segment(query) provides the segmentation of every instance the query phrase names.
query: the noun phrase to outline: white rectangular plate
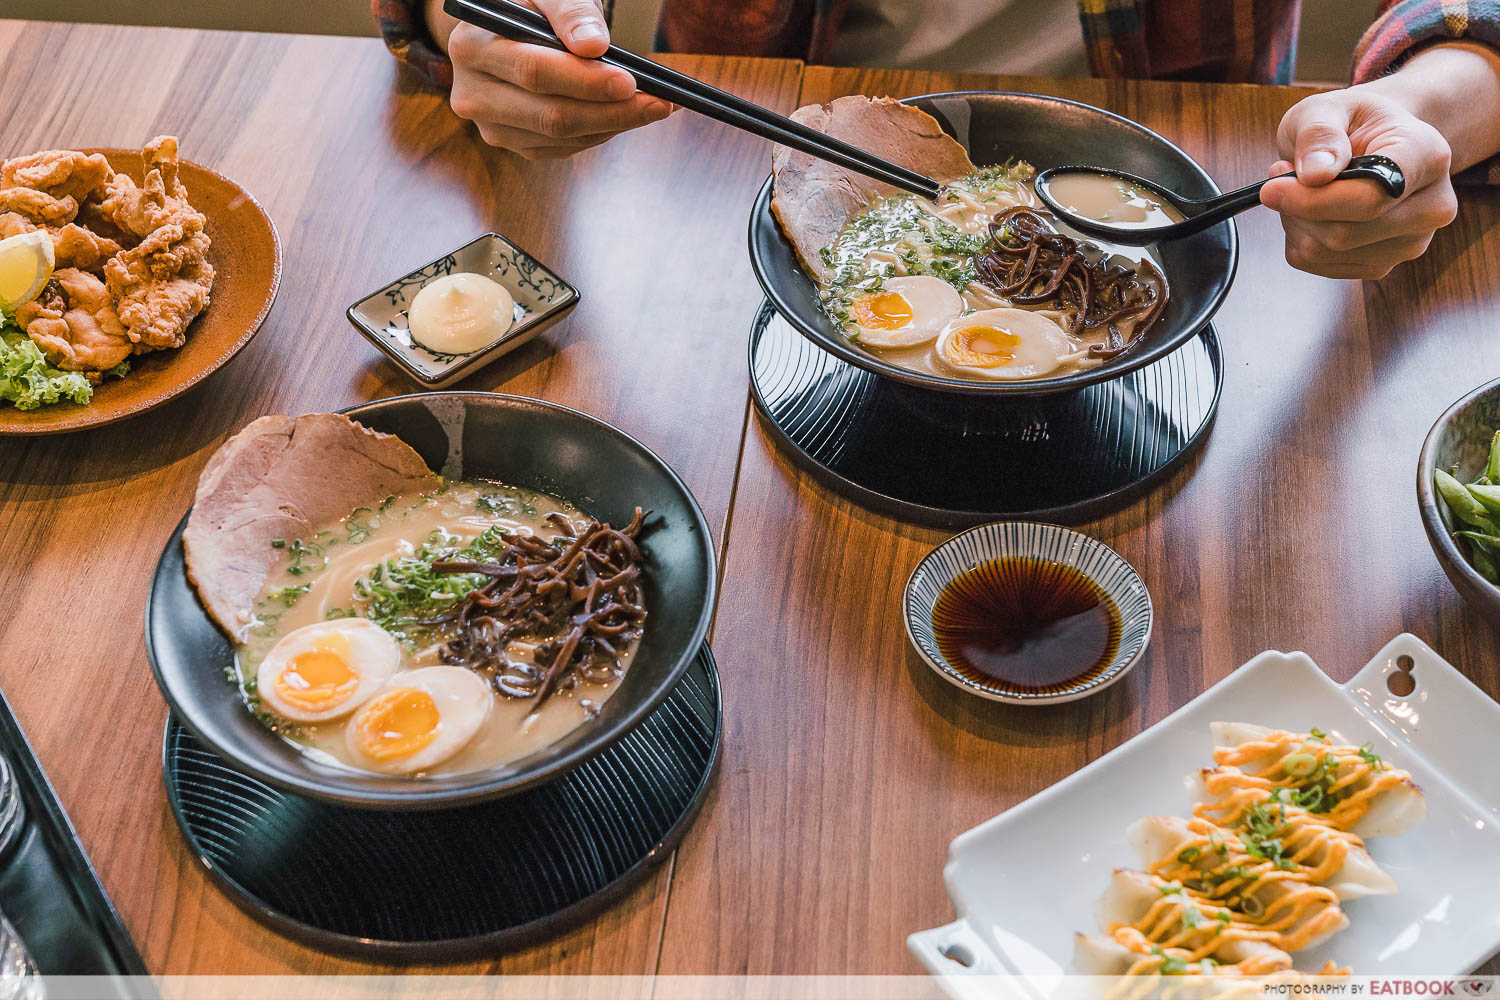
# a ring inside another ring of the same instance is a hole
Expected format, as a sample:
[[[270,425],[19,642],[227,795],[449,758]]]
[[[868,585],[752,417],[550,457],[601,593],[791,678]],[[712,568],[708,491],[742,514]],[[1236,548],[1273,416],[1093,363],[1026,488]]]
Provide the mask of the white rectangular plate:
[[[1301,731],[1319,726],[1347,744],[1371,743],[1380,756],[1411,773],[1426,795],[1430,813],[1426,823],[1398,837],[1370,840],[1371,855],[1397,879],[1399,893],[1345,903],[1351,926],[1321,947],[1294,955],[1299,969],[1316,970],[1328,957],[1362,975],[1464,975],[1500,949],[1500,707],[1419,639],[1405,633],[1392,641],[1345,686],[1332,682],[1305,653],[1264,652],[1170,716],[1057,784],[953,840],[944,879],[959,919],[950,925],[910,935],[909,949],[956,996],[966,996],[965,978],[1025,975],[1029,994],[1046,996],[1052,979],[1070,972],[1074,932],[1095,932],[1093,910],[1115,867],[1140,867],[1124,836],[1127,826],[1144,815],[1186,815],[1192,807],[1182,777],[1211,762],[1210,722],[1227,719]],[[1416,688],[1406,698],[1390,694],[1386,679],[1409,661]]]

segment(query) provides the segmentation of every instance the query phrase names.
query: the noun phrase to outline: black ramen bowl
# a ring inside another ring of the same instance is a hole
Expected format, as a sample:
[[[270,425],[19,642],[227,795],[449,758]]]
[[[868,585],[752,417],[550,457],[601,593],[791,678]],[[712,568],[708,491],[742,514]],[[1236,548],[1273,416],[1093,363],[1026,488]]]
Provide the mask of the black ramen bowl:
[[[618,525],[628,524],[637,505],[655,512],[641,541],[647,572],[644,584],[648,621],[631,667],[597,718],[525,758],[492,769],[425,778],[390,777],[321,764],[268,730],[253,717],[225,672],[234,666],[234,648],[204,610],[185,574],[181,537],[185,516],[162,553],[149,593],[146,620],[147,651],[160,689],[175,713],[195,735],[234,768],[288,791],[368,809],[411,810],[445,808],[510,794],[554,779],[614,744],[659,705],[686,670],[706,639],[716,591],[715,555],[708,527],[696,500],[671,468],[639,442],[604,422],[565,407],[525,397],[487,393],[438,392],[387,399],[343,411],[369,428],[397,435],[418,451],[432,469],[452,471],[456,461],[462,477],[491,479],[564,497],[597,519]]]
[[[852,344],[822,309],[815,282],[802,268],[770,211],[772,181],[767,179],[751,211],[749,238],[752,265],[764,292],[778,313],[802,334],[832,354],[871,373],[917,387],[976,395],[1033,396],[1073,390],[1114,378],[1153,362],[1178,348],[1205,326],[1226,296],[1237,265],[1238,241],[1232,220],[1155,248],[1170,289],[1170,300],[1162,316],[1134,347],[1115,359],[1088,370],[1040,379],[984,382],[922,373],[890,364]],[[908,98],[903,101],[927,111],[967,150],[978,167],[1022,158],[1039,170],[1066,164],[1109,167],[1144,176],[1193,200],[1222,193],[1206,171],[1176,145],[1137,123],[1093,106],[1048,96],[1001,92],[955,92]]]
[[[1477,478],[1485,469],[1493,436],[1500,427],[1500,381],[1494,381],[1478,388],[1453,404],[1440,416],[1427,435],[1419,457],[1416,485],[1419,511],[1430,544],[1445,574],[1461,596],[1490,622],[1500,625],[1500,588],[1486,580],[1471,564],[1452,533],[1469,526],[1458,521],[1437,494],[1434,483],[1434,470],[1451,471],[1461,482],[1468,483]]]

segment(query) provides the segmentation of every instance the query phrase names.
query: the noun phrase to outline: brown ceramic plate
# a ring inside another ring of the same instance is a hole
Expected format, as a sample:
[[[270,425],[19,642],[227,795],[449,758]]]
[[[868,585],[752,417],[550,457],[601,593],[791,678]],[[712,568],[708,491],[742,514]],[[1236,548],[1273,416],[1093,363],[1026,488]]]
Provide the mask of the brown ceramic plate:
[[[7,403],[0,404],[0,436],[60,434],[108,424],[148,411],[189,390],[235,355],[255,334],[274,302],[281,271],[280,245],[273,222],[258,202],[238,184],[206,167],[182,159],[179,172],[192,204],[206,215],[211,247],[208,256],[216,271],[209,307],[188,327],[186,343],[179,349],[155,352],[131,358],[131,371],[124,378],[107,380],[96,386],[90,404],[59,403],[24,412]],[[139,150],[97,149],[108,157],[113,168],[140,181],[143,173]]]

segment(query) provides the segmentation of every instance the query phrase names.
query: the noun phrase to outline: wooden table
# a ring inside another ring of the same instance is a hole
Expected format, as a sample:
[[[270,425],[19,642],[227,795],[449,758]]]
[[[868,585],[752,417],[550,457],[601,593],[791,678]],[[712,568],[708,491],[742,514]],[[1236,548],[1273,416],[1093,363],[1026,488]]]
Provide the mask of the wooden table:
[[[1265,211],[1241,217],[1241,272],[1218,319],[1228,370],[1218,423],[1200,459],[1142,502],[1086,527],[1141,570],[1157,603],[1157,628],[1147,658],[1126,680],[1093,699],[1048,709],[1013,709],[967,698],[929,673],[908,650],[897,611],[899,590],[914,563],[945,535],[873,515],[818,486],[774,448],[748,403],[744,340],[759,296],[744,250],[745,211],[770,159],[764,143],[684,114],[564,163],[529,164],[481,145],[435,93],[408,80],[374,40],[0,23],[0,150],[137,144],[162,131],[181,135],[184,154],[236,178],[265,202],[287,252],[281,296],[263,331],[236,360],[182,400],[126,424],[65,438],[0,441],[0,542],[6,610],[0,618],[0,678],[152,971],[167,973],[378,972],[378,967],[312,952],[255,924],[209,883],[175,829],[160,782],[159,753],[165,709],[148,670],[140,625],[148,575],[210,452],[257,414],[333,409],[412,388],[345,324],[343,306],[383,281],[488,228],[511,235],[583,288],[583,302],[568,321],[464,385],[540,396],[595,412],[638,436],[681,471],[708,513],[722,556],[723,591],[713,638],[728,709],[723,764],[706,809],[673,860],[599,920],[533,949],[450,971],[586,973],[916,973],[904,935],[952,919],[940,874],[951,837],[1065,776],[1183,704],[1262,648],[1305,649],[1342,681],[1399,630],[1419,633],[1492,695],[1500,695],[1500,636],[1465,606],[1442,577],[1420,529],[1411,486],[1420,438],[1444,405],[1500,369],[1500,198],[1474,192],[1426,256],[1377,283],[1330,282],[1285,265],[1277,219]],[[672,64],[780,111],[845,93],[906,94],[961,88],[1029,89],[1087,101],[1131,116],[1179,143],[1227,187],[1264,176],[1278,117],[1302,92],[1286,89],[805,69],[798,62],[678,58]]]

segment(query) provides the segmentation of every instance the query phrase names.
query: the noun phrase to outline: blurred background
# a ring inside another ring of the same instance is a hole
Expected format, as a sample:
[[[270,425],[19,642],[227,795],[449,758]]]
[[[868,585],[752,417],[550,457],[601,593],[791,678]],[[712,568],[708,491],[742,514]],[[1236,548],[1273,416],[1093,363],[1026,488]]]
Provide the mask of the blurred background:
[[[327,34],[375,34],[368,0],[174,0],[4,0],[4,13],[8,16],[39,19]],[[1304,0],[1297,72],[1299,81],[1311,83],[1344,83],[1352,49],[1362,31],[1372,21],[1379,0]],[[635,50],[649,49],[654,21],[660,0],[615,0],[615,41]]]

